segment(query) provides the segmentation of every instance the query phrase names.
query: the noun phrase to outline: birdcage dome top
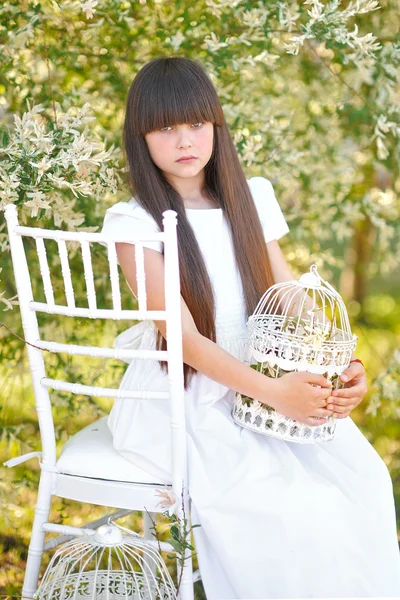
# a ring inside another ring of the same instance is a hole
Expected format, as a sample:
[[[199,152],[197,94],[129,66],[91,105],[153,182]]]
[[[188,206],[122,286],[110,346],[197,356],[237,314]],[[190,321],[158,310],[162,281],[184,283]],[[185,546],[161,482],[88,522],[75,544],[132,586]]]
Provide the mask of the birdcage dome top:
[[[88,540],[90,542],[94,545],[105,546],[110,546],[119,545],[124,543],[124,537],[121,530],[116,526],[111,524],[107,524],[99,527],[93,537],[89,537]]]
[[[88,534],[76,538],[61,545],[54,554],[45,572],[38,590],[34,596],[34,600],[87,600],[91,599],[104,600],[176,600],[176,590],[162,557],[152,543],[134,532],[114,523],[109,523]]]
[[[303,274],[299,279],[278,283],[270,287],[262,297],[248,323],[249,346],[254,358],[260,362],[270,362],[285,370],[306,370],[318,373],[341,373],[346,367],[357,338],[352,333],[345,305],[339,293],[319,275],[316,265],[312,265],[309,272]]]
[[[315,272],[312,271],[308,273],[304,273],[299,279],[297,283],[304,286],[304,287],[315,288],[321,287],[321,280],[318,276],[315,269]]]

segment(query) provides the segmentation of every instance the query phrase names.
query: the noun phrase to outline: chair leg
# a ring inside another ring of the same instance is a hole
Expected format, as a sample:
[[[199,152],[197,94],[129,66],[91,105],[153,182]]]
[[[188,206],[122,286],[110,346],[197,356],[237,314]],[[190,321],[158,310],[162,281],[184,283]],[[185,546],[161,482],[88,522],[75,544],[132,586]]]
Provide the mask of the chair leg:
[[[39,484],[36,507],[28,553],[27,564],[26,568],[22,593],[22,600],[31,600],[37,590],[42,556],[44,547],[45,533],[41,526],[48,521],[51,506],[52,476],[51,472],[42,471]]]
[[[188,547],[185,551],[185,559],[181,571],[178,564],[177,569],[178,578],[180,578],[180,582],[178,598],[180,600],[194,600],[194,585],[192,552]],[[190,499],[188,494],[186,493],[183,501],[185,510],[184,514],[189,515],[187,523],[191,525],[190,506]],[[190,546],[193,542],[191,532],[186,534],[186,543]]]
[[[181,581],[179,589],[179,594],[178,596],[179,600],[194,600],[194,592],[193,569],[191,552],[187,550],[186,555],[183,567],[183,572],[181,576]],[[180,569],[178,564],[177,571],[178,577],[180,577]]]

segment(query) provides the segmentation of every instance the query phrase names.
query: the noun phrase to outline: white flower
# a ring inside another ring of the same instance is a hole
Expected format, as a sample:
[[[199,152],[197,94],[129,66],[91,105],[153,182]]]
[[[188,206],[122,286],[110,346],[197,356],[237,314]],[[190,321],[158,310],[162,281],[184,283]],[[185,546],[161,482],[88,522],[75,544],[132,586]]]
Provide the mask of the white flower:
[[[267,11],[263,8],[264,9],[256,8],[252,8],[254,9],[244,11],[240,18],[243,24],[250,28],[262,27],[265,23],[268,15]]]
[[[82,2],[80,7],[82,11],[84,11],[87,19],[91,19],[96,11],[95,7],[97,6],[98,2],[98,0],[85,0],[87,1],[83,3]]]
[[[34,38],[33,28],[31,22],[29,24],[22,28],[18,30],[14,36],[11,36],[11,43],[13,47],[19,49],[24,48],[27,44],[27,42]]]
[[[353,32],[348,32],[346,41],[349,46],[353,48],[357,48],[357,51],[355,55],[360,57],[365,54],[366,55],[372,55],[373,53],[381,48],[381,44],[375,40],[378,38],[371,33],[368,33],[362,37],[358,37],[358,27],[355,23]]]
[[[170,516],[176,512],[177,504],[176,500],[175,495],[171,488],[165,487],[164,490],[159,489],[155,492],[161,499],[157,506],[160,506],[163,510],[167,511]]]
[[[26,192],[26,196],[32,199],[24,203],[25,207],[31,208],[31,217],[36,217],[38,213],[39,209],[44,208],[46,209],[50,207],[50,202],[45,197],[44,192],[40,191],[33,192]]]
[[[299,52],[300,47],[304,44],[305,39],[306,39],[311,36],[307,34],[304,34],[300,35],[293,36],[288,40],[292,43],[285,43],[284,46],[285,50],[290,54],[297,55]]]
[[[91,194],[92,188],[90,182],[80,181],[75,180],[71,183],[64,178],[56,175],[49,174],[48,179],[54,183],[59,188],[69,188],[76,197],[78,197],[78,192],[83,196],[87,196]]]
[[[300,18],[300,13],[298,9],[294,7],[294,14],[291,14],[290,7],[283,3],[279,3],[279,11],[278,15],[279,22],[282,26],[286,27],[289,33],[291,32],[296,23],[295,22]]]
[[[74,208],[75,204],[75,200],[70,200],[66,203],[62,195],[57,192],[53,194],[52,202],[53,216],[55,227],[60,227],[64,221],[70,228],[79,227],[83,223],[85,218],[83,214],[79,212]]]
[[[310,16],[311,17],[310,24],[312,24],[316,21],[321,19],[321,17],[323,14],[324,5],[320,2],[317,0],[305,0],[304,3],[306,5],[312,5],[312,9],[307,11],[307,12]]]
[[[243,145],[242,152],[243,162],[244,160],[249,167],[255,161],[257,153],[262,147],[264,144],[256,139],[257,136],[252,136],[247,139],[245,144]]]
[[[180,47],[182,43],[186,38],[181,31],[178,31],[175,35],[171,37],[170,43],[174,50],[177,51]]]
[[[4,207],[6,204],[11,203],[19,199],[18,189],[21,185],[21,181],[19,176],[19,172],[21,169],[17,167],[14,172],[9,172],[4,168],[0,165],[0,209]]]
[[[4,291],[0,293],[0,302],[2,302],[7,308],[7,309],[11,310],[13,309],[13,305],[18,305],[18,299],[17,295],[14,296],[10,298],[6,298],[4,297],[5,291]]]
[[[206,4],[209,10],[215,17],[220,18],[225,8],[232,10],[239,4],[240,4],[241,0],[206,0]]]
[[[207,46],[209,51],[213,53],[217,51],[221,48],[229,45],[225,42],[221,42],[214,32],[211,32],[209,36],[207,36],[204,40]]]
[[[30,160],[30,165],[34,167],[38,170],[38,175],[36,183],[39,183],[41,179],[45,172],[49,170],[53,165],[52,161],[50,161],[44,157],[43,157],[36,163]]]
[[[307,325],[304,326],[304,330],[310,334],[302,340],[306,343],[312,342],[312,346],[314,350],[322,348],[324,342],[325,342],[328,335],[331,327],[330,323],[326,323],[323,329],[319,324],[313,328]]]

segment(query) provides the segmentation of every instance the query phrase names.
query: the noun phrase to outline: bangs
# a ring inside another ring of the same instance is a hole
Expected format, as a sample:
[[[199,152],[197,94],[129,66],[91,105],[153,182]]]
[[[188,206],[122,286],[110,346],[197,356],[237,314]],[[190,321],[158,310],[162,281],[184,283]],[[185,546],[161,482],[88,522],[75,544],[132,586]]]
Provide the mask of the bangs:
[[[144,136],[148,133],[166,126],[171,126],[180,123],[210,122],[218,126],[222,126],[224,122],[223,112],[215,88],[202,68],[191,61],[180,60],[176,62],[172,59],[157,59],[140,70],[134,81],[133,88],[138,84],[134,94],[135,99],[131,124],[135,135]]]

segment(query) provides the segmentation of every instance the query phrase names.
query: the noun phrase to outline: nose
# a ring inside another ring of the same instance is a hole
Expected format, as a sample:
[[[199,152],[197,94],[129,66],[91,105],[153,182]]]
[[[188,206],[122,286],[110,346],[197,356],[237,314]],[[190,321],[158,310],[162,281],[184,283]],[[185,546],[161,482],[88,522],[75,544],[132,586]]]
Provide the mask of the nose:
[[[188,148],[192,147],[192,143],[190,133],[191,133],[189,128],[183,127],[181,129],[180,127],[177,143],[178,148]]]

